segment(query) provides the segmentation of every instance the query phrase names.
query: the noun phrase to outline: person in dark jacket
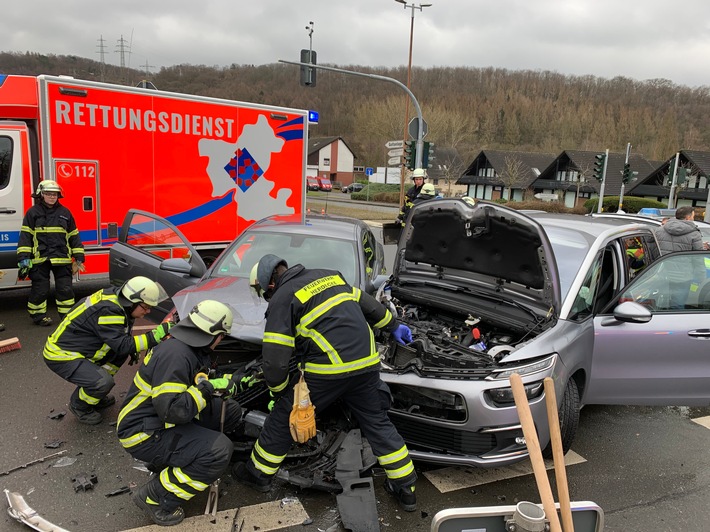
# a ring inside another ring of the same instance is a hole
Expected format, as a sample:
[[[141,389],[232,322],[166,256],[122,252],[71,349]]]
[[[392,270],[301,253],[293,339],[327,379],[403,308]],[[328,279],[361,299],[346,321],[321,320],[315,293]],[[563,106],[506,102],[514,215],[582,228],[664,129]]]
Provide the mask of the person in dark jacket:
[[[115,397],[108,394],[114,385],[114,376],[126,360],[131,356],[132,362],[137,361],[138,353],[157,345],[168,332],[171,324],[163,323],[149,333],[136,336],[131,335],[134,320],[143,317],[163,299],[167,297],[160,285],[145,277],[138,276],[131,279],[118,288],[109,288],[98,291],[83,300],[71,310],[47,340],[43,352],[45,362],[50,369],[64,379],[77,386],[70,399],[69,408],[81,423],[93,425],[102,422],[102,414],[98,411],[115,404]]]
[[[380,362],[371,326],[391,333],[395,340],[403,344],[412,340],[410,329],[401,323],[376,299],[347,283],[339,272],[325,269],[307,269],[300,264],[289,268],[285,261],[274,255],[264,255],[252,271],[252,286],[269,302],[263,340],[263,376],[271,392],[277,399],[253,449],[250,461],[238,463],[232,472],[237,480],[261,492],[269,491],[273,479],[293,442],[289,426],[289,417],[292,410],[294,382],[290,379],[289,362],[292,356],[298,357],[316,412],[324,410],[337,399],[342,399],[353,413],[387,477],[384,488],[395,496],[405,511],[416,510],[415,483],[417,477],[405,443],[388,417],[390,395],[388,387],[379,376]]]
[[[688,250],[704,250],[701,232],[693,221],[694,219],[694,208],[691,206],[684,206],[677,209],[675,213],[675,218],[671,218],[667,222],[656,229],[655,234],[662,254]]]
[[[57,309],[60,317],[66,315],[75,303],[72,285],[72,259],[76,262],[77,268],[83,272],[84,250],[72,213],[58,201],[63,197],[61,188],[54,180],[44,180],[39,183],[35,196],[36,202],[26,213],[23,219],[18,243],[17,254],[20,280],[28,277],[32,282],[27,308],[34,324],[48,326],[52,324],[52,320],[47,314],[47,299],[50,287],[50,273],[54,275]]]
[[[414,170],[412,174],[413,186],[409,188],[405,194],[404,200],[404,204],[400,207],[400,211],[397,219],[403,226],[408,212],[413,205],[414,200],[416,199],[424,185],[424,181],[426,177],[426,173],[424,169],[419,168]]]
[[[227,470],[233,450],[232,441],[224,434],[236,429],[241,419],[241,406],[232,398],[240,387],[241,378],[228,375],[218,378],[210,378],[213,351],[232,327],[233,315],[229,307],[217,301],[205,300],[199,303],[178,323],[171,329],[171,337],[156,347],[147,355],[135,376],[124,401],[117,423],[117,434],[122,445],[134,458],[145,462],[156,475],[133,494],[133,501],[157,524],[163,526],[176,525],[184,519],[184,512],[180,505],[204,490]]]

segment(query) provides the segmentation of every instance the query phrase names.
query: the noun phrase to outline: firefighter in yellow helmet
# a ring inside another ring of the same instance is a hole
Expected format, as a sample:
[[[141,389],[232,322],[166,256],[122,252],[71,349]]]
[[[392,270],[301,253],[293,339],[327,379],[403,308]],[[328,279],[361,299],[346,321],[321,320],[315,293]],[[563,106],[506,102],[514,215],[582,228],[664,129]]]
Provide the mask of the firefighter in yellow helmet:
[[[32,282],[27,308],[31,318],[36,325],[50,326],[53,322],[47,314],[47,299],[50,288],[50,273],[54,276],[57,311],[62,318],[76,304],[72,287],[72,260],[76,261],[77,267],[83,270],[84,250],[75,221],[69,209],[58,201],[63,197],[61,188],[54,180],[43,180],[39,184],[35,194],[36,202],[24,215],[17,248],[18,269],[18,278],[23,279],[29,278]]]
[[[232,328],[233,312],[227,305],[213,300],[202,300],[170,330],[171,337],[154,348],[145,358],[129,388],[118,418],[117,432],[121,445],[135,458],[145,462],[156,475],[133,494],[133,500],[154,523],[163,526],[176,525],[184,519],[184,512],[180,505],[204,490],[227,470],[233,450],[233,443],[224,433],[235,431],[241,419],[241,406],[232,398],[246,383],[241,376],[211,374],[213,351]],[[224,407],[224,427],[220,430],[222,409]]]
[[[263,340],[263,376],[276,401],[254,447],[249,461],[235,465],[233,474],[237,480],[261,492],[269,491],[273,479],[293,442],[288,420],[293,409],[294,379],[290,379],[289,362],[293,356],[300,360],[312,402],[317,412],[322,411],[338,399],[342,399],[352,411],[387,477],[385,489],[394,495],[404,510],[413,512],[416,508],[414,485],[417,477],[405,443],[388,417],[389,391],[379,374],[380,361],[370,326],[390,333],[394,341],[404,344],[412,340],[410,329],[401,323],[381,304],[368,294],[347,284],[339,272],[325,269],[307,269],[300,264],[289,268],[285,260],[270,254],[262,256],[252,274],[252,286],[269,302]]]
[[[87,297],[71,310],[47,340],[43,352],[45,362],[50,369],[61,377],[77,386],[70,399],[69,408],[81,423],[93,425],[102,422],[102,414],[98,411],[115,404],[115,397],[108,394],[114,385],[114,376],[129,357],[132,363],[138,360],[138,353],[157,345],[167,334],[171,324],[165,322],[146,334],[132,336],[131,332],[135,319],[143,318],[154,307],[167,296],[160,285],[145,277],[139,276],[126,281],[122,286],[103,289]]]

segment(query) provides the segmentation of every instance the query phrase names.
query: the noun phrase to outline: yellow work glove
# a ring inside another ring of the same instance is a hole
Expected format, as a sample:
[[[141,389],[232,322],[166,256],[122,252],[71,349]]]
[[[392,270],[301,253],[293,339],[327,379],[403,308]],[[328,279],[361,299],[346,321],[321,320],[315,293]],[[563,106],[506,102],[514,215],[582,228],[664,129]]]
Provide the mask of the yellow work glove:
[[[299,382],[294,386],[294,399],[292,411],[289,417],[289,426],[291,435],[294,441],[300,443],[304,443],[316,435],[315,407],[310,400],[310,393],[306,383],[302,372]]]
[[[86,269],[84,263],[81,261],[75,261],[71,263],[72,269],[72,273],[75,274],[78,272],[85,272]]]

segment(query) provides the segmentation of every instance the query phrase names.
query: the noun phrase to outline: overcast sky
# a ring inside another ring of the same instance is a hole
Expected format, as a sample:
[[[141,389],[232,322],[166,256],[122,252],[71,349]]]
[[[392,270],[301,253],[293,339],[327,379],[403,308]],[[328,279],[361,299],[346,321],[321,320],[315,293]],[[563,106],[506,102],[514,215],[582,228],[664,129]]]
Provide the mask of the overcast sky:
[[[100,59],[100,37],[104,38],[105,62],[120,65],[119,40],[122,36],[132,53],[125,60],[133,68],[152,70],[183,63],[225,66],[232,64],[269,64],[281,59],[298,60],[300,49],[310,47],[307,26],[313,20],[312,42],[320,64],[383,66],[394,67],[407,64],[412,10],[393,0],[61,0],[28,0],[12,2],[12,9],[3,9],[0,18],[0,50],[8,52],[33,52]],[[592,75],[605,78],[623,76],[639,80],[662,78],[693,87],[710,84],[710,0],[434,0],[427,0],[433,5],[415,13],[413,66],[425,67],[440,66],[496,67],[514,70],[548,70],[571,75]]]

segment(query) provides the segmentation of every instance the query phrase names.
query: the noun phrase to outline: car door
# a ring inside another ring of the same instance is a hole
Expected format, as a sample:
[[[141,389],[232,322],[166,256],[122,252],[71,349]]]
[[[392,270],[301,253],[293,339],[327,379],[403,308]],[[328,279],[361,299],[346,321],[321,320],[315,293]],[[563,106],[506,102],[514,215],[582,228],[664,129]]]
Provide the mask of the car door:
[[[197,283],[207,269],[202,259],[178,228],[168,221],[152,213],[136,210],[129,210],[125,217],[117,242],[111,247],[109,257],[109,277],[112,285],[120,285],[134,276],[141,275],[159,282],[170,297],[180,290]],[[161,303],[151,314],[152,319],[160,319],[174,306],[171,299]]]
[[[682,252],[665,255],[644,269],[614,300],[607,310],[594,318],[595,338],[589,383],[583,401],[589,404],[684,405],[693,406],[710,404],[710,281],[708,277],[710,262],[710,252]],[[641,305],[646,317],[617,320],[612,313],[618,303],[632,301]]]

